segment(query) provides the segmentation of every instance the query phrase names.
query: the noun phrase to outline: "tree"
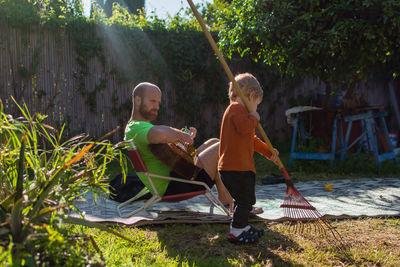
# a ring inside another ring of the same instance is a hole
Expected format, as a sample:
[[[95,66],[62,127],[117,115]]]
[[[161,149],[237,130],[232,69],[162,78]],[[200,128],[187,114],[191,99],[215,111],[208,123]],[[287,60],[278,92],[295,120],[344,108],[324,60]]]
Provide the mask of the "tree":
[[[348,88],[343,102],[351,106],[355,104],[352,98],[356,83],[361,79],[365,80],[369,77],[372,71],[378,67],[383,67],[393,76],[398,75],[400,68],[400,1],[392,0],[290,0],[286,1],[278,0],[233,0],[230,8],[219,14],[220,28],[220,47],[230,55],[237,52],[242,56],[249,56],[256,61],[262,61],[269,65],[274,65],[282,72],[290,75],[311,76],[320,78],[326,85],[329,97],[331,85],[339,83],[348,83]]]
[[[45,24],[57,27],[64,27],[68,21],[73,20],[79,17],[83,16],[83,7],[82,0],[4,0],[0,0],[0,23],[7,25],[29,29],[34,25],[43,25]]]
[[[104,10],[105,13],[107,17],[111,17],[112,15],[112,7],[114,3],[118,3],[123,6],[126,7],[130,14],[137,14],[139,10],[144,8],[144,5],[145,1],[143,0],[95,0]]]

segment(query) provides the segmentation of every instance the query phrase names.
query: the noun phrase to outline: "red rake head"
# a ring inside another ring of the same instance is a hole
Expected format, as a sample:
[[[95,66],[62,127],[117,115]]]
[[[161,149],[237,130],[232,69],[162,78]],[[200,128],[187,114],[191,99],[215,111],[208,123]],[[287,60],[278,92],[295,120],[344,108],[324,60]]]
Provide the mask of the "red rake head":
[[[284,216],[288,218],[292,221],[313,221],[317,220],[322,217],[316,209],[303,197],[299,193],[296,195],[287,195],[284,199],[283,203],[280,207],[284,209]]]
[[[290,223],[290,229],[296,233],[301,233],[305,230],[310,230],[314,229],[318,233],[326,234],[326,230],[321,223],[322,216],[309,202],[300,195],[289,195],[285,197],[284,202],[280,207],[284,209],[284,217],[288,219]]]
[[[304,230],[309,231],[313,231],[324,236],[328,236],[329,233],[331,233],[334,240],[333,240],[337,247],[342,251],[343,251],[345,256],[350,260],[352,259],[349,254],[341,236],[333,226],[325,219],[322,216],[297,190],[294,186],[292,182],[287,180],[287,186],[286,195],[283,203],[280,207],[284,209],[284,216],[290,221],[289,225],[290,231],[293,231],[295,233],[303,233]]]
[[[326,220],[322,216],[300,193],[295,187],[285,168],[282,165],[281,169],[284,175],[287,187],[286,191],[286,195],[283,203],[280,207],[284,209],[284,215],[289,221],[290,230],[294,230],[295,233],[301,233],[305,230],[316,232],[326,237],[331,233],[333,238],[332,242],[337,248],[341,250],[349,261],[353,263],[353,260],[341,236],[333,226]]]
[[[317,220],[322,217],[319,213],[298,191],[294,186],[291,180],[287,181],[287,186],[286,195],[283,204],[279,207],[284,208],[284,216],[288,218],[292,221],[304,221],[302,222],[312,221],[310,222]]]

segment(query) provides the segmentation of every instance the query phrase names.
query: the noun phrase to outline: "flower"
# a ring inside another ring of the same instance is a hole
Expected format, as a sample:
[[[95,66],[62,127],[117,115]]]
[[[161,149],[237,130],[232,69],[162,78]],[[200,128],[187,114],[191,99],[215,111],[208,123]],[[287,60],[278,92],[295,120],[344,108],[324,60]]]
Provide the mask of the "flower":
[[[333,185],[329,183],[328,182],[325,186],[326,191],[332,191],[333,187]]]

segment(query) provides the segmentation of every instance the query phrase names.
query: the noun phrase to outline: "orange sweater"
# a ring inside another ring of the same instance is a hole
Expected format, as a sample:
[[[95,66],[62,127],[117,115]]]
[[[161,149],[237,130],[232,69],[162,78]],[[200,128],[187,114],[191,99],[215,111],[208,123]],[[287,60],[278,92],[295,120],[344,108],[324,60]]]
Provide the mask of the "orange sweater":
[[[228,106],[223,116],[221,128],[219,154],[218,171],[253,171],[255,174],[254,160],[253,155],[255,151],[269,158],[271,157],[271,153],[265,143],[255,135],[255,129],[258,123],[257,119],[248,113],[247,109],[242,104],[234,102]]]

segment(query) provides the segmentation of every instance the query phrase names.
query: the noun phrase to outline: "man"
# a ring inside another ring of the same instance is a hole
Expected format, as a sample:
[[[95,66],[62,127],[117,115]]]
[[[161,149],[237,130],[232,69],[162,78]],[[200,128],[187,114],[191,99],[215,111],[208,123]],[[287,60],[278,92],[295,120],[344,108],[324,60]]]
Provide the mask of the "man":
[[[162,162],[150,151],[149,144],[173,143],[179,141],[191,145],[196,134],[196,128],[190,127],[191,135],[173,127],[162,125],[153,125],[151,122],[157,118],[162,95],[161,90],[154,84],[144,82],[139,84],[133,89],[132,96],[132,101],[133,105],[132,110],[131,117],[125,129],[125,140],[133,139],[148,170],[153,173],[166,176],[170,176],[172,170]],[[232,198],[222,182],[217,171],[219,139],[210,139],[197,149],[197,159],[194,164],[201,169],[195,179],[207,183],[211,188],[215,183],[217,190],[219,199],[223,204],[232,206],[233,202]],[[204,190],[201,186],[154,178],[153,181],[160,195],[169,195]],[[142,179],[143,183],[149,188],[151,187],[146,179]]]

